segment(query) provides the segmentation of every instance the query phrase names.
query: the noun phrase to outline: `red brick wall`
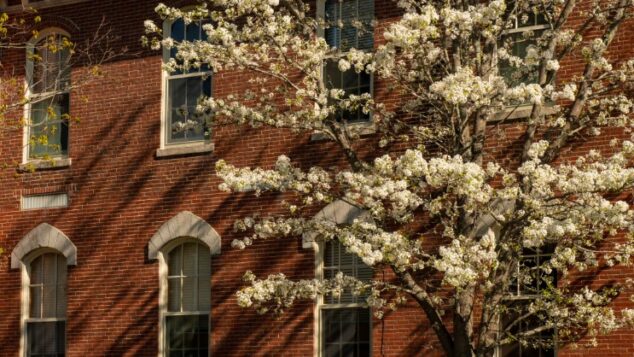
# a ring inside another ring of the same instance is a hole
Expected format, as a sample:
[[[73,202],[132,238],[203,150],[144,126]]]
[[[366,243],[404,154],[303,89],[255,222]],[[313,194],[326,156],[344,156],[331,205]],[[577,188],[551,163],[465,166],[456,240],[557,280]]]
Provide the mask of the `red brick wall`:
[[[101,0],[42,10],[43,27],[51,25],[65,28],[77,42],[93,33],[102,17],[121,39],[117,45],[128,45],[130,55],[103,66],[107,77],[82,88],[88,102],[75,92],[71,98],[71,113],[82,120],[70,129],[69,155],[74,162],[67,168],[24,173],[9,169],[0,170],[0,245],[6,249],[0,259],[0,356],[17,356],[19,347],[20,271],[10,269],[9,253],[24,235],[40,223],[46,222],[63,231],[78,248],[77,265],[68,271],[68,301],[67,344],[68,356],[156,356],[158,341],[158,263],[147,259],[147,243],[161,224],[183,210],[189,210],[211,224],[222,238],[222,254],[212,259],[212,353],[216,356],[241,356],[260,355],[307,356],[313,354],[313,304],[304,302],[281,317],[261,316],[237,306],[234,293],[241,285],[241,275],[249,269],[259,275],[282,272],[293,278],[312,278],[314,274],[314,253],[302,249],[300,240],[262,242],[244,251],[231,250],[233,220],[254,212],[271,212],[277,210],[278,195],[268,194],[258,198],[245,194],[229,195],[218,190],[219,181],[214,172],[214,163],[221,157],[238,166],[271,165],[281,153],[303,163],[329,166],[341,163],[341,156],[333,144],[278,130],[223,127],[213,131],[214,153],[157,159],[154,155],[160,140],[161,74],[159,54],[139,48],[139,39],[143,31],[143,20],[154,17],[153,9],[157,2],[149,0]],[[422,313],[413,305],[374,321],[373,346],[374,356],[439,356],[436,340]],[[69,208],[21,212],[19,208],[21,194],[67,192],[70,198]],[[634,331],[624,331],[607,338],[598,349],[565,353],[574,356],[600,352],[606,356],[621,356],[634,351]],[[4,162],[21,161],[22,130],[0,131],[0,152]],[[214,92],[222,94],[245,89],[245,82],[242,74],[226,73],[214,77]],[[521,133],[514,125],[508,128],[506,137],[491,143],[503,156]],[[632,56],[632,26],[628,25],[616,42],[618,54]],[[377,1],[376,15],[383,24],[398,16],[392,2]],[[24,54],[18,50],[4,54],[3,64],[15,63],[19,73],[23,67]],[[377,94],[393,105],[398,105],[399,99],[377,83]],[[584,148],[603,146],[605,139],[587,143]],[[183,0],[171,4],[183,5]]]

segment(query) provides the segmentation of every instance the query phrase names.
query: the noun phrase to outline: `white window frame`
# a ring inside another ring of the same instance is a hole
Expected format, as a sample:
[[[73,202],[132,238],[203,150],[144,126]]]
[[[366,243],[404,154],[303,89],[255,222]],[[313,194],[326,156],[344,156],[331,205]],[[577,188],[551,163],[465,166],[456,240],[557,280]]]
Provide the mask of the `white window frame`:
[[[41,93],[34,95],[31,91],[31,87],[34,74],[34,63],[30,58],[34,53],[37,44],[45,40],[48,36],[57,35],[71,39],[69,32],[57,27],[49,27],[39,32],[37,36],[30,39],[27,44],[27,49],[25,87],[25,97],[28,98],[24,107],[24,118],[26,118],[27,125],[23,126],[23,151],[22,163],[26,164],[30,162],[36,162],[40,159],[30,157],[30,134],[31,118],[33,99],[43,98],[41,99],[52,98],[57,95],[66,94],[70,97],[70,89],[63,91],[57,91]],[[69,158],[70,146],[70,128],[68,128],[68,140],[66,153],[60,153],[56,155],[50,155],[53,161],[64,161]],[[69,63],[69,73],[72,77],[72,68]],[[70,110],[70,102],[69,104],[69,112]]]
[[[58,254],[66,260],[68,259],[60,252],[54,249],[48,248],[41,248],[28,254],[20,261],[21,277],[21,307],[20,330],[19,357],[27,357],[27,324],[32,321],[43,322],[53,322],[62,321],[67,322],[67,318],[42,318],[34,319],[30,318],[30,287],[31,263],[43,254],[50,253]],[[67,334],[65,333],[66,340],[65,343],[65,351],[68,347],[67,340]],[[68,274],[66,278],[68,279]]]
[[[213,149],[211,128],[207,128],[209,135],[208,139],[177,142],[169,143],[170,129],[168,125],[170,121],[169,94],[169,80],[181,78],[210,76],[211,84],[211,93],[213,96],[214,86],[213,70],[192,72],[176,75],[171,75],[167,70],[162,70],[161,83],[161,90],[160,137],[160,147],[157,152],[157,156],[167,156],[177,154],[183,154],[212,151]],[[166,39],[171,36],[171,31],[174,21],[168,20],[163,21],[163,35]],[[163,48],[162,53],[162,64],[167,63],[171,57],[170,49]]]
[[[368,127],[367,134],[375,132],[375,126],[373,116],[372,110],[368,115],[368,121],[346,122],[346,126],[361,127]],[[325,20],[326,16],[325,11],[325,5],[328,0],[317,0],[316,16],[318,20],[319,19]],[[374,73],[370,73],[370,86],[369,93],[373,99],[374,97],[374,81],[375,83]],[[325,30],[322,26],[318,26],[317,33],[318,36],[325,39]],[[326,67],[325,62],[322,66],[321,76],[320,80],[323,82],[325,77],[325,73]],[[376,38],[373,32],[373,44],[376,48]],[[373,16],[373,18],[376,14],[376,10]],[[376,0],[372,0],[376,4]],[[373,31],[377,29],[374,27]],[[364,135],[366,132],[363,132]]]
[[[158,357],[166,357],[166,335],[167,331],[166,320],[166,316],[191,315],[199,315],[208,314],[208,346],[209,356],[211,356],[211,320],[212,316],[211,311],[211,299],[209,302],[209,311],[177,312],[168,312],[168,261],[169,253],[180,245],[187,243],[194,243],[199,244],[208,250],[209,248],[207,245],[198,239],[186,237],[171,240],[158,251],[157,257],[159,264],[159,334],[158,343],[159,341]]]
[[[322,310],[329,309],[362,308],[367,308],[370,314],[369,335],[369,346],[370,356],[372,356],[373,344],[373,326],[372,309],[365,303],[345,303],[329,304],[324,302],[324,298],[322,295],[318,295],[315,302],[314,317],[314,327],[315,335],[313,340],[314,342],[314,352],[313,357],[322,357],[323,338],[322,323]],[[312,242],[312,245],[315,252],[315,278],[322,281],[324,277],[324,264],[325,242]]]

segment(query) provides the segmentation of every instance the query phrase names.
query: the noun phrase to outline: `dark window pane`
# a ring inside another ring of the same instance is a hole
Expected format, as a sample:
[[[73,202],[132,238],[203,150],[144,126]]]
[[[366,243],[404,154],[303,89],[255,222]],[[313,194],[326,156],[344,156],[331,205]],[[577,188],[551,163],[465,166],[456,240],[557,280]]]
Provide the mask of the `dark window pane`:
[[[322,309],[322,351],[324,356],[369,356],[370,316],[369,308],[338,308],[336,309]],[[364,331],[359,330],[364,328]]]
[[[185,25],[183,20],[177,20],[172,24],[171,29],[170,37],[176,41],[180,42],[181,40],[182,42],[185,37]]]
[[[197,356],[202,355],[207,356],[208,352],[209,331],[208,326],[209,315],[202,315],[167,316],[166,319],[167,339],[166,337],[168,355],[172,356],[175,352],[178,355],[188,355]]]
[[[204,130],[205,118],[201,113],[197,113],[196,108],[198,103],[198,99],[204,96],[204,91],[211,93],[211,88],[210,77],[201,76],[170,79],[168,84],[169,88],[169,109],[170,115],[169,130],[170,134],[168,138],[170,142],[195,141],[205,139]]]
[[[201,38],[201,24],[197,22],[195,23],[191,23],[187,25],[186,32],[186,39],[187,41],[191,41],[200,40]]]
[[[54,321],[52,322],[31,322],[27,323],[27,356],[65,356],[65,321]]]

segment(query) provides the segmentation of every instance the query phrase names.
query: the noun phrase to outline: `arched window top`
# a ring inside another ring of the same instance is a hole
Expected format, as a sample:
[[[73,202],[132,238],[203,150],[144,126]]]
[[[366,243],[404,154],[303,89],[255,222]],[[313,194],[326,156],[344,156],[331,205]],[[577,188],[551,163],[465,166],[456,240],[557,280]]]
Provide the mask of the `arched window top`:
[[[184,238],[189,238],[199,241],[209,248],[211,256],[220,254],[221,248],[221,238],[211,225],[199,217],[188,211],[183,211],[178,214],[163,224],[150,240],[148,247],[148,258],[152,260],[156,259],[160,250],[169,250],[174,241]]]
[[[338,224],[352,223],[356,219],[367,220],[371,220],[369,213],[358,207],[350,203],[343,200],[337,200],[327,205],[315,215],[315,219],[324,219],[332,221]],[[303,235],[303,249],[312,249],[315,236],[315,233],[307,233]]]
[[[70,239],[60,230],[46,223],[42,223],[25,235],[16,246],[11,253],[11,268],[15,269],[19,268],[21,263],[27,255],[36,250],[43,248],[48,248],[62,254],[66,259],[66,265],[76,265],[77,257],[77,249]]]
[[[43,40],[52,35],[57,35],[69,38],[71,37],[69,32],[59,27],[48,27],[38,31],[36,35],[32,37],[29,41],[29,45],[33,46]]]
[[[29,89],[30,95],[49,95],[56,92],[66,91],[70,83],[70,61],[72,44],[70,41],[70,35],[62,29],[53,27],[45,29],[37,33],[37,35],[31,38],[27,50],[27,64],[29,83]]]

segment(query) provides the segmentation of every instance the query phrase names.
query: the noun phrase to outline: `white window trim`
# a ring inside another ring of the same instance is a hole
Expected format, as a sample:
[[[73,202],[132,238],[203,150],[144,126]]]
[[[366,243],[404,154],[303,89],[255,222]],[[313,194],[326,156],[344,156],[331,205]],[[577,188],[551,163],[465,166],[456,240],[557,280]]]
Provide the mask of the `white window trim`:
[[[201,240],[193,238],[184,237],[172,240],[164,245],[158,252],[157,257],[159,264],[159,333],[158,340],[159,344],[158,353],[158,357],[166,357],[166,334],[167,330],[165,321],[167,316],[184,315],[198,315],[209,314],[208,325],[208,356],[211,356],[211,320],[212,316],[211,311],[211,300],[209,311],[202,312],[200,311],[181,313],[170,313],[167,311],[168,297],[168,264],[167,259],[170,252],[177,247],[186,243],[195,243],[200,244],[208,248]]]
[[[161,97],[160,120],[160,145],[156,152],[156,157],[166,157],[180,155],[207,153],[214,151],[214,145],[212,139],[213,132],[210,129],[209,139],[207,139],[185,142],[168,143],[168,138],[169,134],[168,129],[169,115],[169,92],[168,83],[170,79],[207,75],[211,76],[211,84],[212,96],[214,91],[213,80],[214,80],[212,70],[176,75],[172,75],[162,68],[161,73]],[[166,38],[171,36],[171,28],[174,21],[167,20],[163,22],[163,33]],[[170,50],[163,47],[162,54],[162,64],[167,63],[170,58]]]
[[[70,96],[70,92],[61,91],[41,93],[33,96],[30,89],[33,77],[34,63],[28,58],[34,53],[35,47],[42,40],[51,35],[59,35],[70,38],[70,34],[66,31],[57,27],[49,27],[39,32],[37,36],[33,37],[28,41],[26,51],[27,51],[25,84],[25,96],[28,100],[24,106],[24,118],[26,118],[27,125],[23,126],[23,153],[21,169],[29,169],[25,165],[30,163],[34,165],[36,169],[63,167],[70,166],[71,162],[69,158],[70,146],[70,129],[69,132],[67,154],[51,155],[51,160],[33,159],[30,158],[30,131],[32,99],[37,98],[47,98],[67,92]]]
[[[29,318],[30,312],[30,283],[31,263],[40,256],[47,253],[54,253],[62,256],[67,259],[62,253],[54,249],[48,248],[41,248],[28,254],[20,261],[21,277],[21,303],[20,332],[19,355],[21,357],[27,357],[27,323],[33,320],[42,322],[47,321],[67,321],[67,318],[55,318],[33,319]],[[65,333],[66,340],[65,341],[65,349],[67,346],[67,337]]]

